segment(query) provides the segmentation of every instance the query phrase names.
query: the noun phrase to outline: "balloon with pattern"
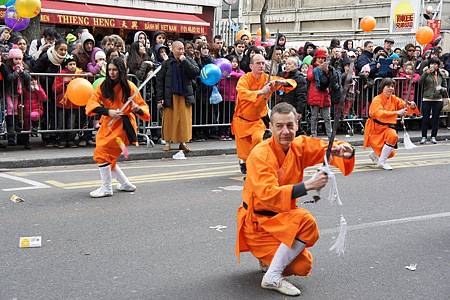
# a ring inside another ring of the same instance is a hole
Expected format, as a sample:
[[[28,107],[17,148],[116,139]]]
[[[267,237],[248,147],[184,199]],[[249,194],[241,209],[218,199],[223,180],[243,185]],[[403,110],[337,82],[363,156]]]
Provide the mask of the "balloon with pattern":
[[[3,4],[7,7],[13,6],[15,4],[16,0],[8,0],[10,1],[6,0],[8,1],[1,1],[5,3]]]
[[[18,17],[15,8],[11,6],[6,9],[4,17],[5,24],[12,30],[15,31],[20,31],[25,29],[28,27],[30,20],[29,18],[22,18]]]
[[[41,7],[41,1],[39,0],[16,0],[15,6],[17,13],[18,16],[22,18],[32,18],[36,16],[40,13]]]
[[[202,69],[200,73],[200,76],[202,83],[208,86],[212,86],[218,83],[222,77],[222,73],[219,67],[214,64],[206,64]]]
[[[67,87],[65,96],[74,104],[78,106],[85,106],[90,98],[94,94],[94,89],[91,83],[87,80],[83,78],[75,78],[69,82]]]
[[[231,73],[232,69],[232,65],[230,61],[228,59],[224,58],[219,58],[214,61],[214,64],[220,68],[222,75],[223,78],[228,77]]]

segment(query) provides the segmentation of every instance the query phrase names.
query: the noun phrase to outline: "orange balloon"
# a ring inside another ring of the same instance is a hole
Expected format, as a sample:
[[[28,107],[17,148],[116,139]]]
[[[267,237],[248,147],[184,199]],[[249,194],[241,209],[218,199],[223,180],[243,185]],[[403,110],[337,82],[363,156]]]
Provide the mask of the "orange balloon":
[[[269,39],[270,37],[270,33],[266,28],[266,39]],[[257,31],[257,36],[261,37],[261,29],[260,27]]]
[[[376,26],[376,21],[374,17],[370,16],[366,16],[362,18],[360,22],[360,28],[365,32],[371,32]]]
[[[241,30],[237,32],[236,37],[236,41],[242,40],[241,39],[243,35],[244,37],[244,35],[248,36],[249,40],[249,42],[252,38],[251,33],[249,31],[245,30]]]
[[[71,80],[67,87],[65,96],[66,95],[69,100],[74,104],[78,106],[85,106],[90,98],[94,93],[94,89],[91,83],[87,80],[83,78],[76,78]]]
[[[423,26],[425,27],[420,27],[416,32],[416,41],[421,44],[424,45],[428,44],[429,43],[433,40],[434,34],[433,30],[429,27],[427,26]]]

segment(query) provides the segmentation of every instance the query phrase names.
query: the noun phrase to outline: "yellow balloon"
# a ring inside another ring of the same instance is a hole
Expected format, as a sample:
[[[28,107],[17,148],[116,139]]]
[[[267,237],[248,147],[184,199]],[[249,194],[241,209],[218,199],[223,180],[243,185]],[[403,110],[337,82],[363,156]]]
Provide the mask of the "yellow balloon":
[[[15,4],[17,16],[21,18],[32,18],[36,16],[40,13],[41,7],[41,1],[39,0],[16,0]]]

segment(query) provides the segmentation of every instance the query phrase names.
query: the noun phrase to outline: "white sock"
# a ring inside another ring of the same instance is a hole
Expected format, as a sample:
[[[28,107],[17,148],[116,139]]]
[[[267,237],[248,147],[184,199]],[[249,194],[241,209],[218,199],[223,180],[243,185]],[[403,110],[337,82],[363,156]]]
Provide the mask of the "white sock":
[[[385,144],[382,149],[379,159],[379,163],[380,165],[384,165],[390,154],[394,149],[394,148],[386,144]]]
[[[291,249],[282,242],[276,252],[268,269],[263,278],[263,281],[276,283],[282,278],[282,274],[284,270],[300,253],[304,249],[306,245],[296,239]]]

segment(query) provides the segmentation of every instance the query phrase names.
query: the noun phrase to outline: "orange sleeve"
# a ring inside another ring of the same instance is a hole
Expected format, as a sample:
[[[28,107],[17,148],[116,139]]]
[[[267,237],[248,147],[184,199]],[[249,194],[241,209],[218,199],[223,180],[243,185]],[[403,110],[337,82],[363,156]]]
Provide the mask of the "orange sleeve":
[[[101,89],[100,88],[101,85],[98,85],[93,94],[89,99],[86,106],[86,115],[91,116],[97,115],[93,112],[94,109],[98,107],[103,106]]]
[[[254,91],[250,89],[252,84],[250,76],[242,76],[239,80],[236,88],[238,96],[239,101],[243,101],[256,102],[258,98],[263,97],[263,95],[258,96],[258,91],[260,90],[254,90]]]
[[[405,108],[406,104],[405,100],[401,99],[403,98],[397,97],[395,96],[396,105],[396,109],[399,110]]]
[[[379,121],[384,123],[395,124],[397,120],[397,112],[393,110],[388,110],[384,109],[381,103],[381,95],[374,97],[369,109],[369,116]]]
[[[288,93],[293,90],[297,87],[297,83],[295,80],[291,79],[286,79],[282,77],[274,76],[273,77],[272,75],[271,80],[278,80],[283,81],[289,83],[290,86],[279,86],[275,89],[278,90],[280,90],[286,92],[284,93]]]
[[[355,163],[355,154],[352,158],[348,159],[349,158],[338,157],[332,156],[331,162],[329,163],[334,166],[340,169],[340,170],[344,176],[348,176],[353,171]],[[333,144],[347,144],[351,146],[349,143],[344,142],[340,141],[337,141]]]
[[[277,171],[274,163],[269,161],[265,154],[259,153],[254,153],[247,161],[247,175],[246,180],[250,186],[255,198],[256,198],[265,206],[269,209],[276,212],[284,212],[292,209],[292,191],[293,185],[279,185]]]

